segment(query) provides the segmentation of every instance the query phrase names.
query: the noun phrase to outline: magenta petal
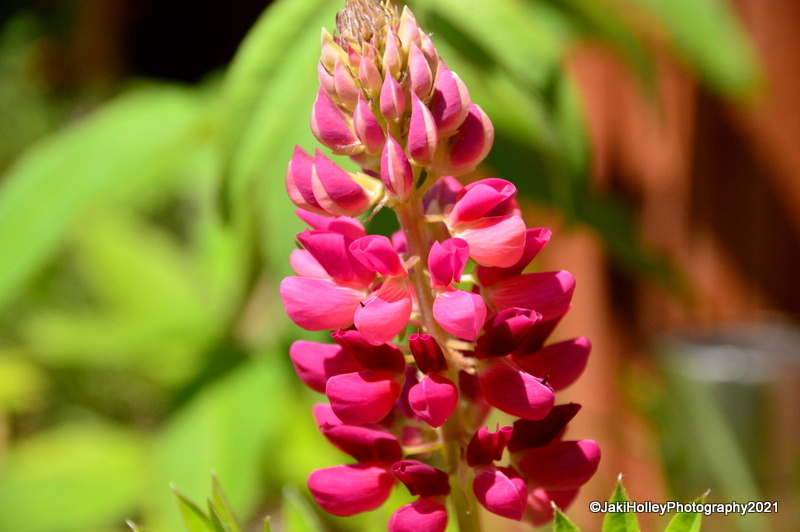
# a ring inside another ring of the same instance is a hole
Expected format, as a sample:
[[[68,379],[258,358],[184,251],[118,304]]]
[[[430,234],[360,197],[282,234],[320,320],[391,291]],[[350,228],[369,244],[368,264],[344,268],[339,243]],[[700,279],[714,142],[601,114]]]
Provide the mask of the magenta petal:
[[[501,311],[488,320],[483,329],[483,334],[478,338],[475,348],[475,357],[480,359],[495,356],[506,356],[512,353],[521,343],[534,324],[541,319],[541,315],[534,311],[529,309],[510,308]]]
[[[400,200],[405,200],[413,186],[413,170],[402,148],[390,134],[383,149],[381,157],[381,177],[388,190]]]
[[[411,495],[418,495],[422,497],[445,496],[450,493],[449,479],[447,473],[431,466],[416,460],[401,460],[392,465],[392,471],[397,478],[407,487]]]
[[[486,306],[480,295],[462,290],[449,289],[438,295],[433,304],[433,315],[437,322],[446,331],[456,336],[470,341],[475,339],[486,318]]]
[[[362,333],[356,330],[338,330],[331,334],[334,341],[346,350],[367,369],[378,370],[386,370],[401,373],[405,372],[406,364],[402,351],[393,344],[389,343],[374,345],[369,343]]]
[[[313,405],[312,410],[312,415],[318,427],[339,425],[344,424],[335,414],[329,404],[325,403],[318,403]]]
[[[486,296],[495,308],[502,309],[513,307],[530,308],[540,313],[544,323],[559,318],[569,309],[575,286],[575,279],[567,270],[557,272],[541,272],[525,274],[498,282],[485,290]]]
[[[382,505],[390,495],[394,482],[394,477],[386,468],[359,464],[343,465],[313,471],[308,479],[308,487],[317,503],[327,512],[339,516],[349,516],[375,509]]]
[[[528,499],[528,507],[525,514],[525,518],[535,526],[539,527],[547,523],[553,519],[554,515],[553,504],[563,511],[573,502],[578,493],[578,489],[559,491],[548,491],[538,487],[530,491]]]
[[[409,404],[416,415],[431,426],[435,428],[440,427],[447,420],[454,410],[458,401],[458,392],[454,384],[448,379],[435,373],[431,373],[410,389],[408,397]]]
[[[473,488],[479,502],[491,512],[506,518],[521,521],[526,508],[528,492],[526,482],[510,468],[485,467],[477,474],[473,483]]]
[[[484,265],[505,267],[512,265],[520,259],[524,250],[526,229],[524,221],[518,215],[507,215],[481,219],[477,221],[456,225],[453,229],[454,235],[468,242],[470,251],[470,257],[480,264]]]
[[[464,187],[459,194],[454,207],[448,216],[448,220],[451,225],[456,225],[460,223],[475,221],[487,216],[492,216],[508,214],[507,212],[492,213],[492,211],[499,206],[505,205],[516,195],[516,187],[511,183],[501,179],[491,178],[475,182]]]
[[[333,410],[337,417],[347,424],[358,425],[366,423],[377,423],[389,413],[400,393],[399,376],[394,372],[365,370],[358,373],[343,374],[331,377],[327,383],[326,392]]]
[[[596,472],[601,456],[600,449],[594,441],[588,440],[580,441],[556,441],[544,447],[534,447],[520,453],[516,458],[519,469],[530,478],[532,483],[547,490],[566,490],[578,488],[587,482]]]
[[[335,215],[353,217],[363,213],[371,204],[370,198],[364,189],[353,178],[350,174],[338,166],[320,151],[316,150],[312,172],[312,187],[315,199],[324,210]]]
[[[297,277],[287,277],[280,283],[280,294],[287,313],[292,321],[302,328],[309,330],[317,330],[336,329],[340,327],[348,327],[353,323],[354,313],[365,293],[363,289],[348,285],[338,283],[328,279],[316,279]]]
[[[410,334],[408,344],[420,372],[424,373],[445,371],[448,366],[442,350],[435,339],[431,336],[426,334],[416,334]]]
[[[412,503],[404,505],[394,512],[389,521],[388,526],[388,532],[444,532],[447,527],[448,518],[446,508],[440,503],[433,499],[425,498],[421,498]]]
[[[410,121],[407,146],[408,152],[412,160],[417,164],[423,166],[432,162],[439,139],[439,134],[432,115],[429,110],[416,94],[412,92],[412,112]]]
[[[503,358],[492,358],[482,361],[480,375],[481,390],[486,401],[493,406],[509,414],[526,419],[536,420],[544,418],[553,407],[555,398],[553,390],[538,379],[526,373],[510,362]]]
[[[494,140],[494,129],[490,120],[483,110],[477,104],[471,104],[467,116],[454,137],[451,145],[449,161],[451,168],[455,170],[449,173],[455,174],[470,170],[482,161],[490,151]]]
[[[505,448],[512,434],[512,427],[508,426],[497,429],[496,433],[489,432],[488,427],[480,427],[471,440],[467,448],[466,455],[468,465],[472,467],[490,465],[495,461],[501,459]]]
[[[431,283],[433,287],[440,287],[447,286],[455,282],[460,282],[463,270],[469,257],[469,245],[465,240],[458,238],[451,238],[440,243],[435,241],[430,251],[428,261],[428,266],[431,278]]]
[[[388,238],[382,235],[368,235],[352,242],[349,248],[352,254],[367,268],[371,271],[386,277],[407,277],[407,272],[405,266]]]
[[[361,222],[357,219],[352,217],[342,216],[331,217],[305,211],[298,209],[295,214],[314,229],[339,233],[353,240],[365,236],[366,232]]]
[[[488,286],[506,278],[517,276],[525,269],[547,243],[553,233],[549,229],[543,228],[536,228],[526,230],[526,238],[525,249],[519,261],[515,264],[507,268],[503,268],[480,266],[476,269],[477,276],[482,286]]]
[[[406,102],[402,87],[392,76],[387,76],[384,80],[379,101],[381,113],[388,120],[395,120],[399,118],[404,114]]]
[[[402,450],[399,442],[395,436],[379,429],[362,426],[336,424],[322,426],[321,431],[332,444],[361,463],[382,463],[391,464],[402,459]]]
[[[337,345],[320,343],[308,341],[295,341],[290,348],[290,358],[298,375],[303,382],[311,388],[325,394],[327,380],[334,375],[361,371],[365,368],[348,352]]]
[[[570,385],[577,380],[586,368],[591,349],[591,345],[588,339],[584,337],[574,339],[549,345],[533,353],[520,356],[516,355],[511,358],[523,369],[530,374],[537,376],[548,377],[548,382],[554,390],[558,391]]]
[[[430,108],[441,137],[446,137],[455,133],[466,117],[469,112],[471,100],[466,86],[457,75],[450,70],[440,60],[437,72],[433,95],[430,104]]]
[[[386,139],[385,132],[364,98],[359,95],[358,102],[356,106],[353,119],[354,127],[356,134],[365,147],[368,154],[376,154],[381,152]]]
[[[352,155],[360,153],[365,149],[353,131],[351,120],[336,104],[321,86],[313,106],[311,118],[311,129],[317,140],[337,154]]]
[[[407,279],[393,277],[387,279],[380,288],[363,301],[360,307],[356,309],[354,319],[355,326],[371,344],[376,345],[388,342],[405,328],[410,318],[412,307],[412,301],[409,291]]]
[[[312,231],[306,230],[297,236],[298,240],[321,266],[328,272],[333,279],[346,283],[353,283],[366,287],[373,281],[374,274],[357,261],[349,250],[350,239],[339,233],[324,231]]]

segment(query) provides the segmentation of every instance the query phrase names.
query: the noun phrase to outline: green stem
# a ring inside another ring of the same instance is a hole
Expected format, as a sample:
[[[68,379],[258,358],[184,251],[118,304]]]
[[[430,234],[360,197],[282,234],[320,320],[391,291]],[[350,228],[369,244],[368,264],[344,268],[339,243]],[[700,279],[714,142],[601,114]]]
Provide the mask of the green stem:
[[[460,363],[448,347],[447,342],[450,337],[434,319],[432,310],[434,298],[430,285],[430,280],[424,271],[427,266],[429,250],[429,241],[426,224],[423,214],[421,195],[418,191],[413,191],[406,201],[397,205],[395,210],[406,237],[409,256],[417,256],[420,260],[409,270],[409,278],[413,286],[417,299],[421,322],[427,333],[433,337],[447,355],[449,360],[448,378],[457,384]],[[460,532],[478,532],[482,531],[477,503],[472,488],[473,472],[465,460],[465,449],[473,432],[464,423],[461,409],[462,401],[442,428],[443,452],[451,479],[451,504],[457,520]]]

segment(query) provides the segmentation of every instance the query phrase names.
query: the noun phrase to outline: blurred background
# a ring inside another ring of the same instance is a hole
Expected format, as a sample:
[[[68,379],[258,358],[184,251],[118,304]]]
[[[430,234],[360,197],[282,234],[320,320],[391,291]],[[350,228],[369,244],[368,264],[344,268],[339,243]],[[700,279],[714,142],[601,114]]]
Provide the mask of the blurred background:
[[[307,122],[315,93],[319,30],[332,27],[339,0],[233,0],[223,3],[170,0],[3,0],[0,4],[0,529],[4,532],[108,532],[125,530],[127,518],[154,532],[182,530],[170,483],[198,503],[208,495],[214,470],[241,519],[254,523],[271,513],[276,530],[382,530],[396,503],[357,518],[337,519],[320,513],[308,501],[304,483],[308,472],[343,460],[317,433],[308,408],[322,397],[302,388],[287,358],[292,340],[321,338],[299,330],[285,317],[276,291],[300,228],[282,181],[294,144],[315,147]],[[691,500],[711,489],[708,502],[779,500],[779,514],[704,518],[704,530],[784,531],[800,523],[800,282],[800,37],[800,5],[794,0],[419,0],[409,3],[452,70],[458,72],[497,128],[495,147],[480,173],[511,179],[519,188],[528,224],[553,228],[555,237],[534,264],[537,270],[568,269],[578,278],[574,305],[552,339],[588,336],[595,347],[585,376],[558,399],[585,405],[569,435],[599,441],[604,454],[600,470],[567,513],[585,530],[599,530],[602,517],[588,513],[588,501],[608,499],[620,472],[633,501]],[[669,517],[640,515],[645,530],[662,530]],[[491,530],[523,530],[522,525],[489,520]]]

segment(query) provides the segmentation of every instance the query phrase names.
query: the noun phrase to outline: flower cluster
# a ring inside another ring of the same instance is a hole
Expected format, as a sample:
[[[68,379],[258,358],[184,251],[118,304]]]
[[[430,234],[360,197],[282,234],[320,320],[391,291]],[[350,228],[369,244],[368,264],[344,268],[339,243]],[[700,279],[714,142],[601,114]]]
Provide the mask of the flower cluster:
[[[575,382],[586,366],[591,344],[584,337],[546,345],[546,339],[569,308],[575,280],[568,272],[523,273],[551,236],[547,229],[527,229],[521,216],[514,185],[502,179],[484,179],[464,186],[453,177],[473,170],[489,152],[494,137],[492,124],[455,73],[447,68],[407,7],[399,16],[387,2],[349,0],[337,19],[338,37],[323,30],[319,74],[320,84],[310,123],[316,138],[335,155],[347,155],[361,170],[349,173],[317,149],[313,157],[297,146],[287,169],[286,187],[299,215],[311,228],[298,235],[300,246],[289,258],[296,275],[282,280],[280,291],[288,316],[304,330],[330,330],[333,343],[296,341],[289,354],[299,377],[311,388],[326,395],[329,403],[315,406],[314,415],[323,435],[355,462],[312,472],[307,486],[321,507],[334,515],[348,516],[382,506],[398,480],[418,499],[396,510],[389,523],[389,531],[444,531],[448,517],[446,503],[451,491],[460,491],[454,506],[458,520],[475,518],[474,499],[497,515],[541,525],[552,517],[551,501],[564,508],[596,470],[601,454],[595,442],[563,440],[564,428],[581,407],[575,404],[555,405],[555,392]],[[393,208],[402,228],[390,237],[368,234],[358,215],[377,208]],[[493,406],[519,420],[491,432],[483,423]]]

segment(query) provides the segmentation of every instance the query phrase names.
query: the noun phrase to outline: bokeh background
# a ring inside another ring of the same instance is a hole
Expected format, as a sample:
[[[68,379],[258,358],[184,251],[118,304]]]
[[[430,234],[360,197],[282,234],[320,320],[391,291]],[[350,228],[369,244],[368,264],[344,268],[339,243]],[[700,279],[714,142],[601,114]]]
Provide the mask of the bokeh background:
[[[283,175],[294,145],[316,146],[308,127],[320,27],[332,27],[339,0],[236,0],[206,3],[177,0],[5,0],[0,3],[0,529],[4,532],[108,532],[125,530],[127,518],[154,532],[183,530],[169,483],[197,502],[205,500],[214,471],[242,520],[256,524],[269,513],[275,530],[382,530],[395,504],[357,518],[331,519],[309,504],[304,484],[308,472],[343,460],[315,430],[308,408],[322,397],[302,388],[288,363],[287,346],[296,338],[320,338],[297,329],[284,315],[276,290],[300,226],[283,189]],[[620,472],[633,501],[692,500],[709,489],[708,502],[778,500],[779,514],[705,518],[706,530],[772,531],[794,530],[800,520],[800,282],[800,5],[794,0],[419,0],[409,3],[450,67],[459,73],[497,128],[495,149],[477,175],[501,176],[517,184],[529,226],[546,225],[555,237],[534,264],[537,270],[568,269],[578,278],[574,305],[553,339],[586,335],[595,346],[585,377],[558,399],[585,405],[569,433],[598,441],[605,453],[599,471],[568,513],[584,530],[599,530],[602,517],[588,513],[588,501],[608,499]],[[645,530],[663,529],[668,518],[640,515]],[[524,530],[521,525],[488,519],[489,530]]]

